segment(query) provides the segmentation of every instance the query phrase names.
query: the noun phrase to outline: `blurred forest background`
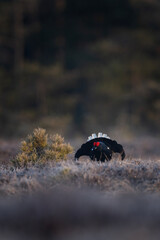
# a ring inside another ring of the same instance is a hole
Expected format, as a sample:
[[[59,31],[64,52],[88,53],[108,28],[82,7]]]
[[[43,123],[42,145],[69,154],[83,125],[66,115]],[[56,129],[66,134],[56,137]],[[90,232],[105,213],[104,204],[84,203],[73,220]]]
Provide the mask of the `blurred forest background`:
[[[27,133],[34,127],[40,126],[53,131],[62,133],[67,136],[89,133],[98,130],[114,129],[127,134],[139,134],[146,133],[159,135],[160,131],[160,32],[160,0],[154,0],[44,0],[0,0],[0,134],[7,136],[21,136]]]

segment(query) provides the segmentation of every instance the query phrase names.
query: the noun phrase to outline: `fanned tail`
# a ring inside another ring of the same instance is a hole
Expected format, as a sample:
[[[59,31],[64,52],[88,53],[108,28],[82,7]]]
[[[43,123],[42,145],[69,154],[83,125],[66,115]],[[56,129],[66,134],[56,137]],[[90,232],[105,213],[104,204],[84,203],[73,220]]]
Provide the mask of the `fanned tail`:
[[[99,131],[98,136],[94,133],[90,136],[89,136],[87,141],[94,140],[92,139],[99,138],[103,138],[101,137],[109,139],[111,138],[106,134],[104,134],[100,132]]]

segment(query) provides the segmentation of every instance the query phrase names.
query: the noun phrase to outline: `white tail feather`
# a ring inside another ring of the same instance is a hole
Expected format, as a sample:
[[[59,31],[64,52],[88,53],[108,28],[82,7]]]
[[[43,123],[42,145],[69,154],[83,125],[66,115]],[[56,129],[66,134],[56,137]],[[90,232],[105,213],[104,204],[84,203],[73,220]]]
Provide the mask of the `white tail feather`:
[[[98,137],[97,136],[94,132],[91,136],[89,136],[87,141],[89,141],[96,138],[102,138],[101,137],[110,139],[110,137],[106,134],[98,133]]]
[[[102,137],[106,138],[107,136],[107,134],[103,134]]]
[[[97,136],[94,132],[92,135],[92,139],[98,138],[97,137]]]
[[[98,138],[103,136],[103,135],[100,131],[98,134]]]
[[[93,139],[91,138],[93,137],[89,136],[87,141],[89,141]]]
[[[104,139],[105,138],[109,138],[110,140],[110,138],[107,134],[103,134]]]

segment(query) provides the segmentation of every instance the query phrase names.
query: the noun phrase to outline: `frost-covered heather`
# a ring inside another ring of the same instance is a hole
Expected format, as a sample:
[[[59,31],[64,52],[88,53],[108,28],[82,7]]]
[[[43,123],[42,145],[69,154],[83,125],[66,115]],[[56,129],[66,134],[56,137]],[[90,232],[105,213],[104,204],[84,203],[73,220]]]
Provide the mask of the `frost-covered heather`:
[[[126,159],[123,161],[117,158],[114,159],[109,162],[101,163],[91,161],[87,159],[82,159],[78,162],[74,162],[73,160],[69,160],[55,163],[49,163],[42,167],[37,166],[31,167],[27,169],[23,168],[19,169],[4,166],[0,168],[0,195],[3,196],[39,191],[49,191],[58,186],[64,185],[76,187],[78,189],[89,188],[104,192],[104,193],[111,192],[117,193],[120,192],[160,192],[160,159],[149,160],[137,159]]]

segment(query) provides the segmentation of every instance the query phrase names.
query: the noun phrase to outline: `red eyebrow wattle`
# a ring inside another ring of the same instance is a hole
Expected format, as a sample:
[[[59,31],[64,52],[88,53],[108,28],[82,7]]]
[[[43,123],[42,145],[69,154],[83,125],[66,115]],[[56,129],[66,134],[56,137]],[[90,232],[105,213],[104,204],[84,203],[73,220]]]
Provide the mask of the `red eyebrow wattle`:
[[[94,142],[93,145],[97,147],[100,145],[100,142]]]

